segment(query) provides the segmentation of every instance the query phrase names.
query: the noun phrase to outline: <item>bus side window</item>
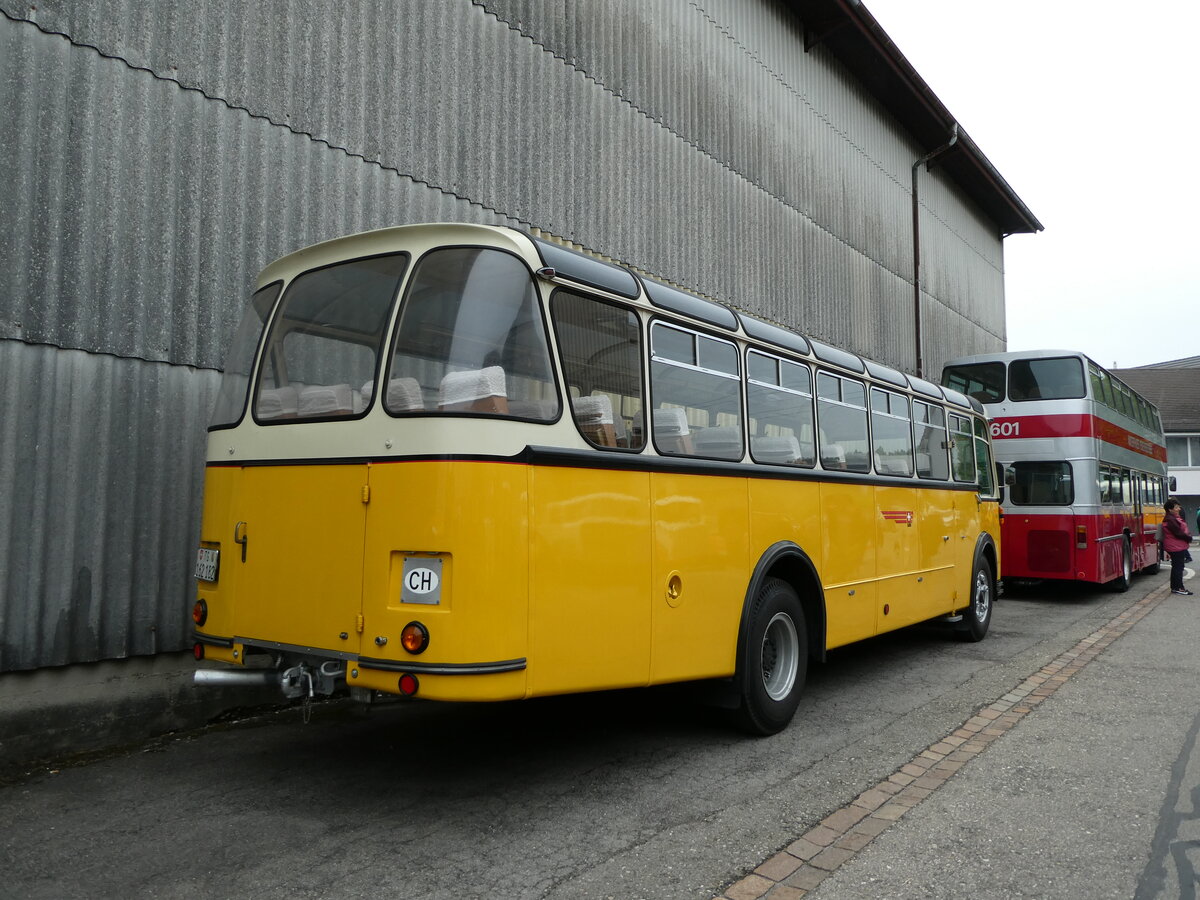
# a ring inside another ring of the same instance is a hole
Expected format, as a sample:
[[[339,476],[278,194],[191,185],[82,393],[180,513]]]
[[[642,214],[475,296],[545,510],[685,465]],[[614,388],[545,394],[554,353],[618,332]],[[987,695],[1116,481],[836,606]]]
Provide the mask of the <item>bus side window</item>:
[[[913,441],[908,399],[899,394],[877,388],[871,388],[871,412],[872,446],[875,470],[880,474],[910,477],[913,473]]]
[[[913,403],[913,423],[916,454],[916,468],[918,477],[941,480],[948,480],[950,474],[946,447],[948,439],[945,424],[945,414],[942,408],[915,399]]]
[[[563,373],[569,387],[572,413],[581,435],[595,447],[640,450],[644,445],[644,429],[642,425],[641,330],[637,316],[629,309],[559,289],[551,299],[551,316],[557,338]]]
[[[986,497],[997,497],[994,469],[987,434],[987,424],[981,419],[975,419],[975,452],[978,477],[979,493]]]
[[[819,453],[822,465],[825,469],[861,472],[870,472],[866,399],[866,387],[862,382],[821,371],[817,376]]]
[[[747,395],[751,457],[758,463],[812,467],[816,457],[811,373],[808,367],[754,349],[747,352]]]
[[[949,417],[952,436],[952,466],[954,480],[958,482],[976,483],[975,465],[975,458],[971,420],[965,416],[951,413]]]
[[[656,450],[664,455],[687,455],[739,461],[744,453],[741,405],[741,380],[738,349],[732,342],[711,337],[663,322],[655,322],[651,329],[651,392],[653,433]]]

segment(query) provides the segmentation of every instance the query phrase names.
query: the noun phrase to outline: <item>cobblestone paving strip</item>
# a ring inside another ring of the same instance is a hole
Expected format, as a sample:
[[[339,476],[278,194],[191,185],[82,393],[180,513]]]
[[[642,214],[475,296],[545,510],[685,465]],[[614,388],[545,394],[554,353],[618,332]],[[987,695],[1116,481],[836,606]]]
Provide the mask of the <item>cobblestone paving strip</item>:
[[[980,710],[950,734],[931,745],[883,781],[860,794],[851,803],[835,811],[748,874],[724,889],[714,900],[791,900],[802,897],[939,787],[1063,685],[1170,594],[1169,585],[1154,590],[1023,681],[1006,694]]]

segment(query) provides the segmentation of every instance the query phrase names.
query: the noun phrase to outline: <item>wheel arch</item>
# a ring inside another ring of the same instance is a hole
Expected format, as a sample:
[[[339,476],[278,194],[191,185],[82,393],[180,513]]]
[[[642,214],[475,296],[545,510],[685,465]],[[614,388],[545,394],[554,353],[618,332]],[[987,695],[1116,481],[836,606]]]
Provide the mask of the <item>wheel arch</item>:
[[[772,577],[778,578],[791,586],[796,593],[806,618],[809,658],[824,662],[826,655],[826,614],[824,593],[815,565],[807,553],[795,543],[781,540],[768,548],[760,557],[754,568],[743,600],[737,646],[736,672],[741,674],[746,650],[746,638],[752,601],[758,594],[765,580]]]
[[[1000,580],[999,561],[999,550],[993,536],[987,532],[982,532],[977,539],[972,564],[972,574],[982,558],[989,563],[992,574],[992,583],[993,598],[998,598],[997,586]]]

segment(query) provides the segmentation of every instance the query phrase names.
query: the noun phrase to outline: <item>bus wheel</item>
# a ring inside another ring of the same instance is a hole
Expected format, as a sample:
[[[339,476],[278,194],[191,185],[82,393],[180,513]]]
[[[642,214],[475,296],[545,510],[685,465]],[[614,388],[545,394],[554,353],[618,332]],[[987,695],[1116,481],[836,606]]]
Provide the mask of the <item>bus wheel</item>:
[[[957,634],[961,640],[973,642],[981,641],[987,634],[992,616],[994,585],[992,570],[987,559],[980,557],[976,563],[972,577],[970,592],[971,600],[970,605],[963,615],[963,622]]]
[[[1129,538],[1125,537],[1122,542],[1122,567],[1121,574],[1110,583],[1112,590],[1119,593],[1127,592],[1131,586],[1133,573],[1131,544]]]
[[[754,600],[747,623],[748,631],[741,670],[738,674],[740,701],[738,716],[741,727],[752,734],[767,735],[779,732],[791,721],[798,705],[806,677],[808,658],[807,628],[803,610],[795,591],[783,580],[768,577]]]

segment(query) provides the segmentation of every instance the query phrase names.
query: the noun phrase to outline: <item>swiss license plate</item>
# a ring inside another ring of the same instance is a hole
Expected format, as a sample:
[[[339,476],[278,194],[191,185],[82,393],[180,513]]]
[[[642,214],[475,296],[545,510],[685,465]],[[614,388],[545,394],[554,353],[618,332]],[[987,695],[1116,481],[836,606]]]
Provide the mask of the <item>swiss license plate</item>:
[[[197,580],[209,582],[216,582],[218,578],[220,550],[209,548],[198,548],[197,559],[194,576]]]

